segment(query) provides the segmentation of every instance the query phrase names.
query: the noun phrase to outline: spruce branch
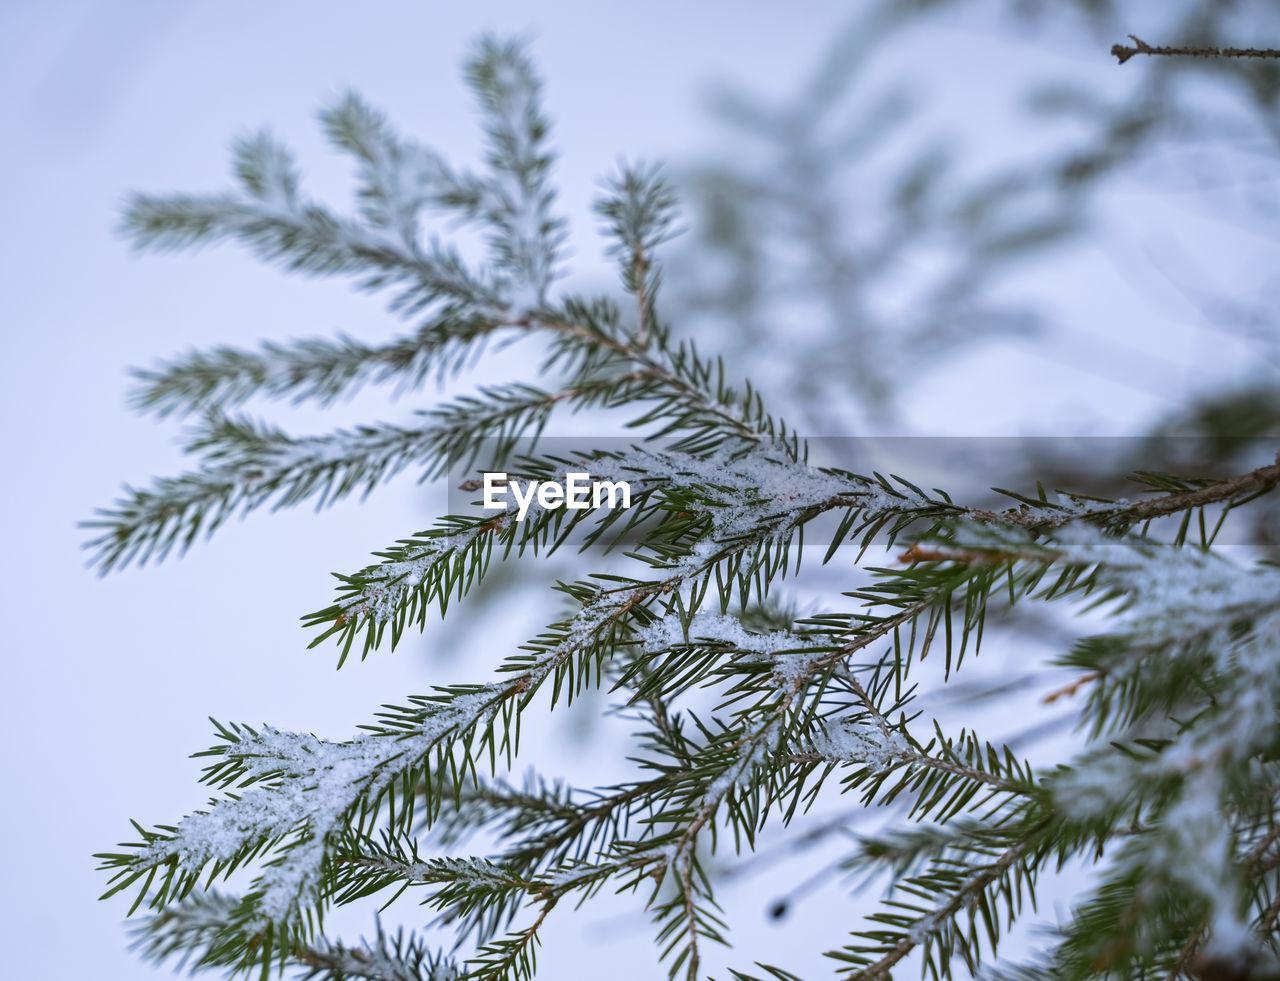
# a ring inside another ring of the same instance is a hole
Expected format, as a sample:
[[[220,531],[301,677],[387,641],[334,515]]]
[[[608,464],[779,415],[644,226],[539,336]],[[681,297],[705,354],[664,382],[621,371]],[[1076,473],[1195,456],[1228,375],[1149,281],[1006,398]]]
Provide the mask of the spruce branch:
[[[145,959],[157,962],[175,961],[177,969],[189,965],[192,971],[241,968],[247,955],[251,957],[262,938],[260,934],[245,931],[239,916],[243,904],[240,898],[212,891],[194,893],[141,921],[134,931],[134,946]],[[298,944],[282,952],[281,964],[301,970],[300,977],[322,981],[347,981],[354,978],[369,981],[456,981],[459,975],[453,961],[442,953],[430,950],[422,940],[401,930],[390,936],[378,922],[374,938],[353,945],[322,939],[310,944]]]
[[[153,369],[135,369],[130,401],[134,408],[154,412],[160,416],[229,411],[259,393],[271,398],[290,397],[294,402],[315,401],[325,406],[365,385],[396,381],[400,393],[419,387],[430,373],[445,374],[462,363],[471,344],[507,325],[502,318],[447,312],[430,320],[415,333],[379,346],[363,344],[342,336],[334,340],[315,338],[283,343],[265,342],[259,351],[222,347],[203,352],[195,350],[181,359],[161,363]]]
[[[651,258],[653,251],[674,236],[673,226],[676,201],[674,194],[655,168],[626,168],[606,185],[607,196],[596,202],[595,210],[607,224],[607,230],[616,243],[609,251],[620,264],[624,287],[636,297],[636,346],[643,351],[654,325],[651,321],[660,278]]]
[[[1112,973],[1256,971],[1275,920],[1279,575],[1273,565],[1236,565],[1214,550],[1206,510],[1227,516],[1280,485],[1280,463],[1222,479],[1136,474],[1148,495],[1139,501],[1013,493],[1005,509],[976,509],[904,479],[809,465],[806,446],[748,382],[729,384],[723,364],[678,337],[662,319],[660,249],[675,232],[674,198],[655,168],[622,168],[596,206],[634,316],[613,300],[558,294],[564,232],[550,179],[552,156],[537,75],[520,45],[488,38],[466,64],[487,140],[481,165],[469,171],[396,134],[382,114],[351,94],[321,114],[329,140],[356,161],[358,210],[350,218],[306,198],[291,154],[265,133],[233,147],[234,192],[135,200],[126,219],[139,246],[170,247],[232,238],[294,271],[355,276],[418,326],[384,344],[310,340],[195,353],[140,374],[136,402],[162,415],[195,412],[203,421],[186,438],[197,467],[135,492],[102,516],[94,546],[104,569],[182,548],[235,513],[366,493],[409,468],[427,480],[490,452],[522,480],[556,479],[572,468],[633,486],[630,510],[447,516],[340,577],[336,600],[303,620],[346,659],[359,641],[362,656],[459,604],[501,559],[599,542],[613,561],[556,584],[568,610],[503,658],[488,681],[438,686],[384,708],[350,740],[219,722],[202,779],[218,796],[174,825],[135,826],[138,839],[100,857],[110,894],[131,891],[151,955],[243,973],[295,966],[327,980],[531,979],[550,913],[612,889],[644,898],[669,975],[695,981],[729,933],[716,897],[717,857],[755,851],[767,829],[788,830],[819,802],[841,793],[902,818],[823,873],[887,871],[894,892],[849,945],[830,954],[846,977],[884,979],[917,947],[935,979],[980,967],[1050,867],[1087,855],[1103,863],[1097,885],[1074,910],[1049,961],[1010,976],[1085,979]],[[1089,743],[1055,767],[1037,767],[967,728],[951,736],[918,699],[913,666],[940,649],[946,682],[983,648],[988,610],[1051,605],[1089,603],[1106,625],[1057,658],[1080,679],[1066,689]],[[407,424],[376,423],[305,437],[229,412],[255,396],[329,401],[371,382],[418,390],[431,375],[462,369],[498,338],[538,344],[538,384],[518,379],[426,405]],[[633,731],[635,775],[606,786],[575,788],[540,775],[512,784],[525,714],[542,695],[552,710],[591,691],[605,691]],[[469,950],[455,968],[403,934],[349,947],[325,937],[321,920],[331,908],[412,892]],[[809,616],[774,598],[798,573],[803,537],[825,515],[833,527],[823,561],[845,576],[849,557],[869,578]],[[514,454],[566,411],[621,408],[638,436],[631,449]],[[480,229],[487,250],[475,268],[423,227],[441,215]],[[869,549],[908,546],[886,569],[863,564]],[[241,872],[248,884],[237,898],[212,892],[213,882]],[[1168,517],[1178,526],[1165,542],[1151,528]]]
[[[851,947],[833,955],[839,960],[852,962],[853,967],[845,968],[847,981],[879,981],[890,976],[890,970],[932,934],[945,928],[948,922],[978,895],[1005,876],[1034,846],[1030,840],[1019,842],[1009,847],[992,862],[976,869],[952,894],[947,900],[929,910],[916,921],[923,929],[909,932],[884,953],[873,961],[866,957],[861,948]],[[1037,833],[1041,828],[1032,828],[1028,835]]]

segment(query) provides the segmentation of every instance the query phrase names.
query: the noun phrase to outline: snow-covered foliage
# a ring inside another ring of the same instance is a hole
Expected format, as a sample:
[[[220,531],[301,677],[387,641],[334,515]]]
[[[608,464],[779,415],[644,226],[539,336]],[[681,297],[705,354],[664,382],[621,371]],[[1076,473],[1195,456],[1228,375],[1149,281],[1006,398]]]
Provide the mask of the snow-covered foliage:
[[[1096,881],[1043,954],[1052,978],[1179,976],[1201,963],[1259,978],[1272,967],[1278,911],[1280,575],[1273,566],[1230,563],[1214,550],[1205,512],[1238,509],[1280,485],[1280,463],[1215,480],[1143,474],[1150,493],[1131,500],[1025,497],[998,511],[974,509],[901,479],[811,466],[801,442],[750,386],[729,386],[721,366],[675,338],[658,315],[658,248],[670,234],[672,194],[653,170],[623,172],[599,206],[630,305],[554,293],[563,225],[555,214],[537,80],[520,47],[488,40],[468,65],[489,138],[484,170],[473,175],[394,135],[380,115],[351,96],[323,117],[331,138],[359,160],[361,214],[345,219],[306,199],[287,151],[263,137],[237,147],[235,195],[134,199],[127,220],[140,245],[170,247],[230,237],[295,270],[356,275],[420,326],[382,348],[319,340],[194,354],[141,375],[137,403],[160,413],[202,413],[190,447],[204,458],[200,469],[135,492],[101,518],[95,554],[104,570],[183,546],[236,511],[370,490],[405,468],[431,477],[496,433],[507,452],[557,412],[598,406],[630,411],[637,445],[625,453],[585,445],[571,467],[633,484],[629,510],[449,515],[341,580],[336,599],[305,619],[321,641],[366,654],[458,606],[495,563],[527,551],[543,556],[572,540],[618,547],[581,554],[592,574],[557,586],[570,611],[506,657],[494,679],[409,697],[343,742],[266,727],[222,726],[204,777],[221,795],[174,825],[136,826],[140,839],[101,857],[113,884],[151,911],[141,935],[148,954],[243,972],[291,966],[331,979],[529,978],[546,918],[608,889],[644,893],[668,970],[695,980],[732,935],[716,904],[717,862],[754,848],[765,828],[785,835],[815,802],[850,793],[864,809],[905,801],[898,821],[855,842],[846,867],[887,872],[895,895],[831,957],[843,978],[883,979],[913,952],[935,978],[987,964],[1044,872],[1081,857],[1097,862]],[[949,735],[918,708],[915,665],[939,648],[950,678],[982,644],[987,614],[1062,602],[1092,601],[1109,626],[1059,657],[1079,678],[1051,699],[1074,699],[1089,744],[1056,767],[1035,766],[968,730]],[[369,381],[420,388],[432,373],[460,367],[494,334],[529,335],[545,343],[544,390],[523,379],[422,411],[417,427],[370,426],[301,439],[227,414],[251,395],[329,400]],[[519,789],[502,777],[518,757],[521,718],[545,695],[552,706],[592,688],[607,689],[635,723],[639,771],[599,788],[571,789],[536,776]],[[417,933],[346,946],[323,935],[324,911],[413,887],[458,935],[457,961],[429,954]],[[798,570],[804,534],[816,535],[826,520],[824,562],[850,578],[873,546],[902,549],[889,568],[864,568],[845,594],[812,616],[780,615],[772,597]],[[481,225],[490,249],[486,268],[470,269],[446,246],[422,244],[423,224],[441,214]],[[566,461],[534,455],[509,462],[523,479],[565,472]],[[494,844],[481,856],[456,851],[478,829]],[[247,879],[235,898],[210,889],[233,872]],[[793,979],[782,967],[759,967],[763,977]]]

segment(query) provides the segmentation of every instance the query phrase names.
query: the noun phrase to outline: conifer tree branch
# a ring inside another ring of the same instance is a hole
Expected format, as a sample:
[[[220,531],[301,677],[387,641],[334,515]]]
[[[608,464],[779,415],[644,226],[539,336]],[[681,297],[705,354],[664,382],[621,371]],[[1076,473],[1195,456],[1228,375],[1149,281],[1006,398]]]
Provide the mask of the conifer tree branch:
[[[909,827],[866,838],[842,868],[887,869],[898,893],[834,959],[847,977],[882,979],[921,946],[926,973],[949,979],[955,962],[976,971],[1051,860],[1107,854],[1099,885],[1073,912],[1053,964],[1066,979],[1227,965],[1237,976],[1265,962],[1248,944],[1274,927],[1276,902],[1268,903],[1274,839],[1276,724],[1280,578],[1272,566],[1239,567],[1212,550],[1204,509],[1232,512],[1280,485],[1280,463],[1223,480],[1137,474],[1152,496],[1138,501],[1018,496],[1006,510],[975,509],[901,479],[808,466],[805,446],[749,384],[727,385],[722,365],[675,338],[659,316],[658,247],[674,234],[674,197],[654,169],[624,167],[596,206],[636,322],[611,300],[555,295],[565,228],[557,215],[539,81],[520,45],[486,39],[466,67],[485,125],[485,159],[475,171],[453,169],[436,153],[397,136],[380,113],[349,95],[321,117],[330,139],[357,162],[358,215],[346,218],[304,198],[289,152],[265,134],[235,146],[233,194],[134,199],[127,220],[139,245],[171,247],[231,238],[298,272],[354,275],[423,325],[386,345],[309,341],[194,354],[141,375],[137,401],[160,414],[199,411],[206,421],[187,441],[200,466],[138,493],[104,516],[96,546],[104,568],[184,545],[234,512],[365,492],[409,466],[436,477],[459,453],[473,465],[487,440],[501,460],[562,410],[628,409],[640,442],[670,436],[671,446],[568,454],[593,476],[635,482],[629,512],[454,515],[376,555],[372,565],[341,579],[337,601],[304,619],[348,654],[362,636],[364,655],[465,596],[499,555],[560,550],[571,537],[627,548],[614,567],[557,584],[571,610],[503,660],[490,682],[439,687],[385,708],[351,740],[219,723],[203,779],[221,795],[175,825],[136,826],[139,839],[100,857],[111,894],[128,890],[154,911],[144,927],[149,953],[242,972],[296,964],[325,980],[438,981],[459,975],[412,936],[349,947],[325,939],[318,923],[329,908],[415,887],[460,940],[475,940],[462,977],[528,980],[544,924],[562,899],[588,900],[609,885],[647,896],[662,960],[693,981],[726,936],[707,855],[754,849],[769,820],[788,825],[827,793],[854,793],[866,808],[901,801]],[[1091,684],[1074,706],[1092,741],[1060,767],[1038,768],[965,729],[955,738],[920,718],[910,666],[941,647],[946,679],[982,646],[987,608],[1091,600],[1109,625],[1057,659]],[[417,388],[429,374],[461,367],[493,336],[540,338],[545,386],[516,381],[435,405],[406,425],[379,424],[303,438],[226,413],[254,395],[330,400],[372,381]],[[515,766],[524,714],[541,692],[555,705],[605,687],[636,731],[638,778],[582,792],[537,776],[516,789],[500,773]],[[911,547],[829,611],[802,617],[770,597],[798,569],[802,536],[824,514],[836,525],[824,561],[908,538]],[[473,270],[450,245],[424,244],[422,223],[438,211],[482,231],[487,258]],[[530,454],[513,463],[530,480],[559,476],[567,461]],[[245,869],[245,895],[219,898],[208,885]],[[1172,515],[1183,521],[1168,543],[1149,536],[1145,524]],[[489,856],[452,854],[470,834],[494,842]],[[1199,516],[1201,544],[1188,545],[1189,526]]]
[[[927,933],[939,928],[950,918],[960,911],[971,898],[1001,878],[1033,846],[1028,842],[1020,842],[1010,847],[993,862],[976,870],[972,876],[947,901],[936,907],[926,915],[930,928],[919,936],[908,935],[883,956],[869,965],[848,970],[847,981],[879,981],[890,976],[889,971],[922,942]]]
[[[291,397],[295,402],[313,400],[324,406],[366,384],[379,384],[398,379],[400,392],[417,387],[432,370],[444,374],[464,356],[469,345],[508,325],[502,317],[470,316],[447,311],[431,319],[415,333],[375,347],[342,337],[332,340],[316,338],[284,343],[265,342],[258,352],[220,346],[207,352],[195,351],[180,359],[164,362],[152,369],[135,369],[130,401],[136,409],[155,412],[159,416],[229,410],[258,393],[273,398]]]

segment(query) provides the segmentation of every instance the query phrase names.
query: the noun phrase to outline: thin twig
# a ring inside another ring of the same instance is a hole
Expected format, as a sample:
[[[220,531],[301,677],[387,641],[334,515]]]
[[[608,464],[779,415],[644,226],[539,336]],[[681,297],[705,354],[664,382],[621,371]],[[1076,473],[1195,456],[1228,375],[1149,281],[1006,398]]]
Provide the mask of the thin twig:
[[[1111,54],[1117,57],[1121,65],[1137,54],[1152,55],[1227,58],[1251,58],[1274,59],[1280,58],[1280,49],[1264,48],[1228,48],[1185,46],[1178,47],[1160,46],[1151,46],[1134,35],[1127,35],[1134,43],[1133,47],[1117,44],[1111,48]]]
[[[1203,939],[1206,927],[1202,922],[1189,936],[1167,976],[1165,981],[1175,981],[1186,972]]]
[[[637,327],[636,342],[641,350],[647,348],[649,337],[648,333],[649,311],[647,289],[645,280],[649,270],[649,263],[641,247],[637,245],[634,250],[633,259],[633,274],[635,278],[637,309]]]
[[[1258,933],[1264,937],[1268,936],[1272,931],[1280,914],[1280,889],[1279,889],[1269,905],[1263,916],[1258,928]]]

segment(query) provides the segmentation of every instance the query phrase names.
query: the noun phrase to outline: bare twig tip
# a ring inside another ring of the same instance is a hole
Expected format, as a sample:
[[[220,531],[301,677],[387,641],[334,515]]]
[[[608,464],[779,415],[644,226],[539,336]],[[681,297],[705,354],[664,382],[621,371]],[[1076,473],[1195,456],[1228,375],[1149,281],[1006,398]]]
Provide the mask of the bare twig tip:
[[[1225,48],[1188,46],[1178,47],[1152,46],[1133,34],[1129,34],[1133,47],[1117,44],[1112,46],[1111,53],[1121,65],[1137,54],[1169,56],[1187,56],[1191,57],[1280,59],[1280,49],[1266,48]]]

